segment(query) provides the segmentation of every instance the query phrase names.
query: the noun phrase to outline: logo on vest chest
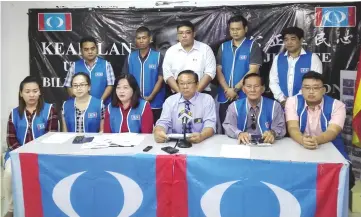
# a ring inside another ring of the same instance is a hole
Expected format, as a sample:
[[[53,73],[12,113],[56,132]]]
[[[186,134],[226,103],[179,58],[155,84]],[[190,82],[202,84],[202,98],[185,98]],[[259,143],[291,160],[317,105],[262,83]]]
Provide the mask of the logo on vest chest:
[[[270,126],[269,122],[265,122],[265,126],[268,130]]]
[[[41,124],[37,124],[37,129],[40,130],[46,129],[45,128],[45,124],[43,123],[39,123]]]
[[[246,60],[247,59],[247,55],[240,55],[239,58],[239,60]]]
[[[300,68],[300,72],[302,73],[306,73],[311,69],[307,68]]]
[[[95,112],[91,112],[93,113],[88,113],[88,118],[97,118],[97,113]]]
[[[148,67],[149,65],[149,69],[156,69],[156,64],[149,64]]]
[[[131,120],[140,120],[140,115],[131,115]]]
[[[102,77],[103,76],[103,72],[95,72],[95,76],[98,77]]]

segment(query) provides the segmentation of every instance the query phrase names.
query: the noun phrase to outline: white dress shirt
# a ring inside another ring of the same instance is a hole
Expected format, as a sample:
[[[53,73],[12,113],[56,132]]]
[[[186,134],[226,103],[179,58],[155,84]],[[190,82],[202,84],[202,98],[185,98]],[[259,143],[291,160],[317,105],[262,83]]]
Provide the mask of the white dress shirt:
[[[209,75],[213,79],[216,74],[216,63],[214,54],[211,48],[207,44],[194,40],[194,44],[191,50],[188,52],[183,48],[179,42],[168,49],[165,55],[163,65],[163,76],[166,83],[168,78],[172,77],[176,80],[179,73],[184,70],[192,70],[199,75],[198,76],[200,81],[205,74]],[[205,91],[211,91],[209,84],[205,89]]]
[[[278,72],[277,61],[278,63],[278,58],[279,54],[274,58],[270,72],[269,78],[270,82],[269,81],[269,86],[274,96],[277,101],[281,102],[285,99],[285,95],[282,91],[279,84]],[[293,86],[295,70],[295,66],[299,58],[300,57],[294,58],[288,55],[288,51],[286,51],[284,55],[286,56],[287,54],[288,68],[287,76],[288,88],[288,96],[292,96],[293,90]],[[317,72],[321,74],[322,74],[322,63],[318,56],[314,53],[312,53],[311,66],[310,70]],[[304,55],[307,53],[306,52],[302,47],[300,55]]]

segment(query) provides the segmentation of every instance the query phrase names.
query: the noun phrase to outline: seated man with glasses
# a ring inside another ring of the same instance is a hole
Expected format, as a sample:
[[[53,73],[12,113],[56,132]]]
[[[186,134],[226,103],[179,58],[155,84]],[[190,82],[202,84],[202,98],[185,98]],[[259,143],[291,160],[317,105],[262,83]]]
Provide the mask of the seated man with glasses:
[[[242,91],[246,94],[246,98],[239,99],[231,104],[228,108],[225,120],[223,124],[226,133],[229,137],[238,139],[239,143],[247,144],[250,143],[252,137],[261,137],[264,143],[274,143],[275,139],[282,139],[286,133],[286,129],[284,115],[281,105],[277,102],[271,99],[262,96],[265,89],[263,80],[260,74],[252,73],[246,75],[243,80],[243,84]]]
[[[286,103],[285,110],[288,130],[290,137],[305,148],[313,150],[318,148],[318,146],[325,143],[332,142],[342,155],[350,162],[341,134],[342,129],[344,125],[346,114],[345,104],[340,101],[325,95],[326,89],[325,89],[322,75],[314,71],[309,71],[302,77],[302,95],[298,95],[288,98]],[[354,184],[354,177],[350,169],[350,189]]]
[[[185,70],[180,72],[176,81],[180,92],[167,98],[164,104],[161,116],[156,123],[156,127],[154,129],[154,137],[157,143],[164,143],[168,140],[167,134],[172,133],[178,134],[183,133],[183,128],[182,121],[178,118],[182,113],[182,111],[187,111],[188,114],[191,114],[190,120],[187,124],[185,133],[191,133],[191,136],[187,139],[192,143],[199,143],[213,135],[216,129],[216,116],[215,103],[212,97],[208,94],[201,93],[197,91],[198,85],[199,84],[198,75],[194,72],[190,70]]]

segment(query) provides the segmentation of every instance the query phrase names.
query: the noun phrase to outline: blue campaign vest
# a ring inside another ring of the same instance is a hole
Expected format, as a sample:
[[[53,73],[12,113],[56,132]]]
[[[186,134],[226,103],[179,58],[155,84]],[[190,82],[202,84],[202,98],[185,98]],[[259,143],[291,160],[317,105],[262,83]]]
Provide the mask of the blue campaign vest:
[[[137,108],[131,108],[126,118],[128,129],[129,132],[134,133],[141,133],[141,122],[143,113],[147,102],[143,99],[139,99],[139,104]],[[114,133],[120,133],[123,120],[124,119],[121,110],[120,106],[114,107],[110,104],[108,105],[108,109],[110,120],[110,124],[111,132]]]
[[[298,60],[295,66],[295,71],[293,83],[293,91],[292,96],[296,95],[300,90],[301,88],[303,75],[308,72],[311,68],[312,54],[311,52],[306,52],[306,54],[300,55]],[[281,52],[278,56],[277,66],[279,82],[280,87],[282,91],[285,96],[289,97],[288,92],[288,81],[287,83],[288,75],[288,67],[287,55],[285,56],[285,52]]]
[[[222,50],[222,71],[225,79],[229,87],[234,87],[245,75],[249,71],[250,57],[251,50],[253,41],[245,38],[241,45],[235,50],[235,55],[233,52],[233,47],[232,40],[224,42],[221,46]],[[226,103],[228,101],[224,93],[224,90],[219,85],[218,90],[218,102],[222,103]],[[241,90],[239,93],[239,98],[243,98],[247,96]]]
[[[261,98],[260,108],[260,112],[257,118],[257,123],[262,135],[265,131],[270,130],[274,114],[275,102],[274,100],[264,97]],[[249,109],[248,106],[247,102],[247,98],[241,98],[243,99],[238,99],[235,103],[235,108],[237,115],[237,128],[242,131],[245,132],[247,123],[247,117]]]
[[[130,54],[128,59],[129,71],[130,74],[134,75],[139,85],[142,96],[145,97],[149,96],[153,92],[154,87],[158,80],[158,71],[160,55],[160,52],[150,49],[148,56],[142,65],[142,63],[139,57],[139,50],[134,51]],[[161,108],[165,100],[165,89],[164,84],[161,89],[150,103],[151,108]]]
[[[106,64],[106,60],[100,57],[97,57],[97,61],[95,65],[91,71],[90,72],[86,66],[85,61],[82,59],[75,62],[75,74],[82,72],[86,73],[90,76],[91,80],[91,87],[90,94],[95,97],[99,99],[101,99],[102,96],[108,84],[107,83]],[[111,101],[109,96],[105,101],[104,103],[107,104]]]
[[[94,133],[98,133],[100,129],[101,115],[102,100],[98,99],[94,97],[91,97],[89,104],[87,108],[84,113],[83,124],[83,126],[84,132],[89,133],[93,132]],[[75,99],[72,98],[64,102],[63,106],[64,116],[64,117],[68,131],[69,132],[75,132],[76,130],[76,118]]]
[[[43,109],[41,110],[39,115],[34,115],[32,122],[32,126],[33,138],[35,139],[45,134],[46,133],[47,125],[47,121],[48,121],[52,104],[44,103]],[[20,145],[24,145],[26,137],[28,125],[28,121],[26,117],[26,113],[24,110],[24,115],[20,118],[18,107],[12,110],[12,121],[15,127],[16,133],[16,137]],[[5,154],[5,162],[9,157],[9,151],[10,153],[9,149]]]
[[[329,122],[331,119],[332,112],[334,101],[334,99],[328,96],[324,96],[324,102],[323,107],[321,113],[320,122],[322,131],[325,132],[327,129]],[[299,117],[299,120],[300,130],[303,134],[305,130],[307,122],[307,116],[308,114],[306,110],[306,103],[304,97],[301,95],[297,95],[297,113]],[[348,160],[350,160],[350,159],[346,151],[344,143],[341,134],[341,132],[332,142],[334,145],[344,157]]]

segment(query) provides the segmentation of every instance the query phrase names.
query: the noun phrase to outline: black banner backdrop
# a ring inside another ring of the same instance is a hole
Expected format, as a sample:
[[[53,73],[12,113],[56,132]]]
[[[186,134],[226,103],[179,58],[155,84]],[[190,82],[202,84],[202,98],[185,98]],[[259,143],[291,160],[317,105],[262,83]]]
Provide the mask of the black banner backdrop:
[[[196,39],[210,45],[215,53],[222,42],[229,38],[227,27],[227,20],[235,14],[242,14],[249,22],[249,29],[247,36],[256,40],[264,50],[264,63],[261,69],[261,73],[267,81],[273,57],[283,50],[283,43],[280,33],[283,28],[290,26],[297,26],[303,29],[305,33],[304,48],[318,54],[322,62],[327,85],[328,94],[339,99],[340,70],[355,70],[359,56],[361,24],[360,17],[361,2],[348,3],[344,4],[292,4],[221,7],[196,8],[142,9],[107,9],[101,8],[65,9],[29,9],[29,16],[30,74],[39,77],[43,81],[46,101],[56,103],[59,108],[67,97],[66,91],[62,86],[70,63],[80,58],[80,50],[79,41],[82,36],[93,35],[98,41],[99,54],[112,63],[116,75],[120,74],[122,66],[129,52],[134,49],[135,30],[142,25],[149,27],[153,32],[154,46],[164,54],[169,46],[176,43],[176,24],[182,20],[189,20],[196,25]],[[328,7],[356,6],[356,27],[315,27],[315,7]],[[72,19],[72,31],[38,31],[38,13],[71,13]],[[215,79],[213,83],[217,85]]]

